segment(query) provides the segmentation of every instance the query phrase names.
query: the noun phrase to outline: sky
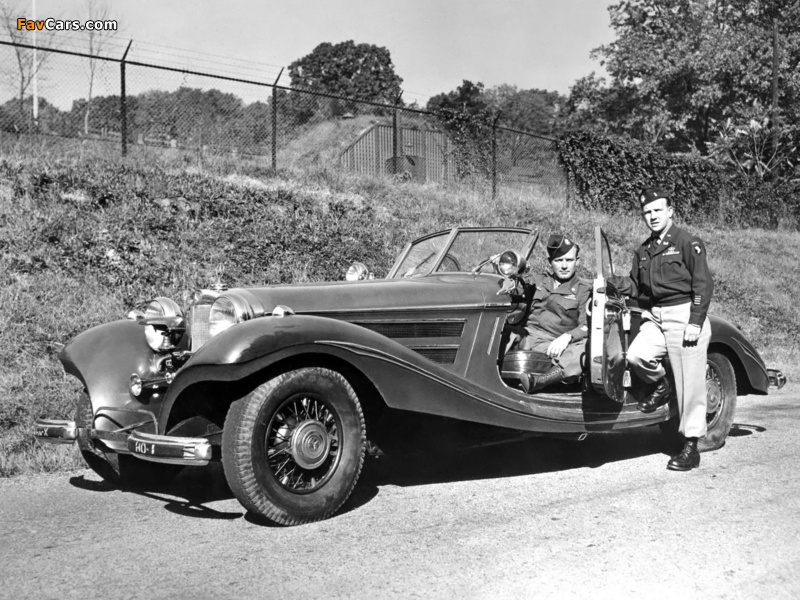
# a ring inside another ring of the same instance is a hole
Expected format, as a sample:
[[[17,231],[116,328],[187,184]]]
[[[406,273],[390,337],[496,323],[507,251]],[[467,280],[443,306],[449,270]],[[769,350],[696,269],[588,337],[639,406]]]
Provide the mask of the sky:
[[[109,55],[121,56],[128,41],[133,40],[128,59],[199,70],[212,69],[216,73],[226,72],[242,78],[274,82],[281,68],[310,53],[319,43],[352,40],[386,47],[390,51],[396,72],[403,80],[404,100],[422,105],[433,95],[453,90],[466,79],[490,87],[501,84],[516,85],[519,89],[540,88],[567,94],[575,80],[593,71],[603,74],[602,67],[589,56],[592,49],[613,40],[606,0],[252,0],[225,2],[205,0],[118,0],[108,4],[121,29],[105,48]],[[36,18],[86,19],[85,0],[19,0],[16,4],[22,17],[31,18],[35,1]],[[82,50],[78,34],[62,35],[62,48]],[[279,83],[289,85],[288,74],[284,74]],[[51,82],[58,79],[58,73],[50,74]]]

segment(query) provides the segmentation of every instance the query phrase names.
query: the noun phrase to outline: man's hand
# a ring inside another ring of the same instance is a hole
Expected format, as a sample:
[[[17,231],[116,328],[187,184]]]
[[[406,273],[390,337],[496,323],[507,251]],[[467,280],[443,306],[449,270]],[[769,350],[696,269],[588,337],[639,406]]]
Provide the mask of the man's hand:
[[[553,340],[548,347],[546,354],[551,358],[558,358],[572,341],[572,337],[570,333],[566,333]]]
[[[701,332],[701,327],[697,325],[692,324],[688,324],[685,329],[684,334],[684,341],[688,343],[692,344],[696,343],[699,339]]]

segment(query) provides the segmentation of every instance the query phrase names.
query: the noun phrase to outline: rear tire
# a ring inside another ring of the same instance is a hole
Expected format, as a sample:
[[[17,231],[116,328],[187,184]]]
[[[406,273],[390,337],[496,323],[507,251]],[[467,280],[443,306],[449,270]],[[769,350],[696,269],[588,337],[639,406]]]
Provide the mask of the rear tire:
[[[698,448],[701,452],[716,450],[724,445],[733,423],[737,398],[737,389],[735,371],[730,361],[725,355],[713,352],[708,354],[706,376],[707,404],[707,434],[698,440]]]
[[[232,492],[246,509],[275,523],[286,525],[296,525],[328,518],[342,506],[353,490],[362,469],[366,445],[365,422],[362,409],[354,390],[340,373],[319,366],[286,372],[262,384],[245,397],[233,403],[225,421],[222,440],[222,459],[225,475]]]
[[[706,411],[707,431],[706,436],[698,439],[698,448],[700,452],[712,451],[720,448],[724,445],[734,420],[737,396],[736,378],[734,369],[729,359],[721,353],[708,353],[706,375],[707,407]],[[669,420],[659,424],[665,445],[670,453],[677,453],[684,442],[684,438],[679,432],[680,416],[674,416]]]

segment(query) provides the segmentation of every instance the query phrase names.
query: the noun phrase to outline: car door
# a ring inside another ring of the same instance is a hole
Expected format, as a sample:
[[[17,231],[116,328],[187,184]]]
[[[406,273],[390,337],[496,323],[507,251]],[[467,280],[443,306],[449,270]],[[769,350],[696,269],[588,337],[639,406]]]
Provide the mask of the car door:
[[[630,376],[626,371],[627,336],[626,332],[629,315],[623,296],[608,280],[609,276],[614,274],[612,256],[607,238],[601,228],[597,227],[595,231],[595,274],[591,304],[590,349],[590,381],[596,391],[617,402],[624,403],[626,379]]]

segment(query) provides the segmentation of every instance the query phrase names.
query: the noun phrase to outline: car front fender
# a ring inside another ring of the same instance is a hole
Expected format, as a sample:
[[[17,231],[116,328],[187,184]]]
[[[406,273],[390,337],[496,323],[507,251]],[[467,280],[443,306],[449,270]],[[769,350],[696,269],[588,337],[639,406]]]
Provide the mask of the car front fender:
[[[166,394],[162,415],[167,415],[178,398],[193,384],[239,382],[284,360],[307,356],[317,358],[324,355],[338,359],[351,366],[367,377],[389,407],[518,428],[531,428],[532,411],[529,403],[512,399],[496,393],[426,358],[396,341],[365,328],[348,322],[317,316],[294,315],[286,317],[263,317],[236,325],[212,338],[192,357],[176,375]],[[162,418],[161,427],[166,426]]]
[[[144,406],[130,394],[129,383],[131,374],[136,373],[144,377],[150,372],[155,354],[147,345],[141,324],[130,320],[120,320],[91,328],[72,339],[61,351],[58,357],[65,371],[79,379],[86,389],[91,400],[94,413],[101,406],[117,408],[124,407],[137,409],[141,407],[153,413],[153,408]],[[126,424],[130,421],[142,421],[142,415],[117,413],[113,417],[120,422],[116,425],[98,419],[97,426],[103,429],[114,428],[120,424]],[[147,397],[148,403],[157,404],[157,398]]]

